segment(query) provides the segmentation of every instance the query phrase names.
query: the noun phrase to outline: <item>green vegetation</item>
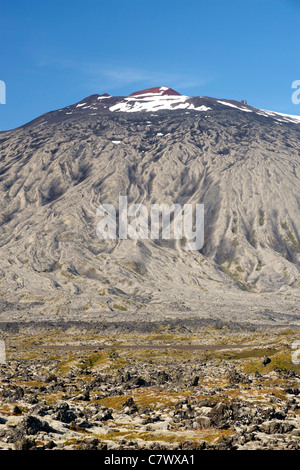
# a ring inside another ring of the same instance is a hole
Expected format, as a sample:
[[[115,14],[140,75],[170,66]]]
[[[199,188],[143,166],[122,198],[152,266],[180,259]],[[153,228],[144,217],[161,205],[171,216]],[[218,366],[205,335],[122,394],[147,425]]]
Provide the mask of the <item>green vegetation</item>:
[[[235,211],[233,214],[234,215],[232,225],[232,233],[236,234],[238,230],[238,219]]]
[[[264,265],[261,261],[261,260],[258,259],[256,269],[256,271],[260,271]]]
[[[248,240],[250,244],[254,247],[256,247],[257,242],[256,237],[255,231],[253,230],[251,230],[250,234],[249,232]]]
[[[292,243],[292,247],[295,252],[299,253],[300,251],[300,247],[297,239],[288,225],[286,221],[282,223],[281,224],[282,228],[286,231],[287,239],[288,241]]]
[[[121,311],[127,311],[128,309],[128,308],[120,304],[115,304],[114,303],[113,308]]]
[[[243,274],[246,271],[236,262],[238,261],[231,260],[231,261],[223,263],[220,267],[221,270],[237,282],[238,286],[243,290],[249,292],[254,292],[256,288],[252,285],[246,282],[245,277]]]
[[[265,212],[261,209],[259,209],[259,219],[258,219],[260,227],[261,226],[263,226],[265,222]]]
[[[238,238],[237,240],[236,236],[232,242],[233,246],[237,247],[239,245]]]

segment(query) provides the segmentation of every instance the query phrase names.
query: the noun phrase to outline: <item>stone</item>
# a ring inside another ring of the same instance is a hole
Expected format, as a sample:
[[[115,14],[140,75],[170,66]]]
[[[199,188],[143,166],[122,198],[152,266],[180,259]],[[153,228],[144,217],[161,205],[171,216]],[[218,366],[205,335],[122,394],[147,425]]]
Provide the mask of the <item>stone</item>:
[[[271,359],[267,356],[265,355],[263,360],[262,365],[265,366],[271,362]]]

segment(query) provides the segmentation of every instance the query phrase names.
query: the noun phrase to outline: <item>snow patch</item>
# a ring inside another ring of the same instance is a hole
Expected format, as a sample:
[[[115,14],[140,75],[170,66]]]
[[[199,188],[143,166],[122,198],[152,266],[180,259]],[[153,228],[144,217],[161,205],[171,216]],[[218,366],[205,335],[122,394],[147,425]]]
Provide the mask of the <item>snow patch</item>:
[[[234,104],[223,101],[217,100],[218,103],[231,107],[247,112],[254,112],[259,115],[261,115],[267,117],[272,117],[278,121],[283,122],[287,122],[300,123],[300,116],[294,115],[290,115],[282,113],[274,112],[272,111],[259,109],[258,111],[252,110],[234,105]]]
[[[291,115],[282,113],[274,112],[266,110],[259,110],[263,112],[261,113],[256,113],[258,114],[265,115],[263,116],[269,117],[269,116],[277,119],[278,121],[283,122],[287,122],[300,123],[300,116],[295,115]],[[278,115],[278,119],[277,117]]]
[[[191,103],[186,100],[191,99],[187,96],[181,95],[163,95],[156,93],[146,93],[133,96],[126,97],[123,101],[112,106],[108,109],[112,112],[137,112],[144,111],[148,112],[162,110],[191,109],[191,110],[204,111],[211,109],[205,106],[196,107]]]

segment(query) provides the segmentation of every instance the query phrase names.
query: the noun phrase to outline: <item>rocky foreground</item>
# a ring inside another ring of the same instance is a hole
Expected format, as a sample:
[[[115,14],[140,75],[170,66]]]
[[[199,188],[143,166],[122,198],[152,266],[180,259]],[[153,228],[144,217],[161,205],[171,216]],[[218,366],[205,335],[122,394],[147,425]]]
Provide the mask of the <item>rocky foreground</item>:
[[[208,327],[196,332],[157,331],[150,334],[135,333],[108,335],[98,331],[51,331],[3,333],[7,349],[7,364],[0,366],[0,449],[25,450],[138,450],[142,449],[249,450],[300,450],[300,366],[291,361],[291,345],[299,336],[299,332],[292,330],[247,332]]]

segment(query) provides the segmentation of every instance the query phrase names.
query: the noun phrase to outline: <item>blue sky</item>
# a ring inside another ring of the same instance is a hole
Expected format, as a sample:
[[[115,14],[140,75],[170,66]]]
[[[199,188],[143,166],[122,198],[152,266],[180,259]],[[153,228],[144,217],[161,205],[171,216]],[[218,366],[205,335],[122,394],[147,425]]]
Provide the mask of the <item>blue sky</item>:
[[[194,0],[150,0],[116,0],[104,1],[98,0],[72,1],[68,0],[43,2],[39,0],[0,2],[0,79],[6,83],[6,105],[0,104],[0,130],[7,130],[23,124],[46,112],[63,107],[78,101],[91,94],[108,92],[113,95],[125,95],[143,88],[165,85],[189,96],[208,96],[239,100],[246,99],[250,105],[280,112],[300,115],[300,106],[292,103],[292,82],[300,79],[299,55],[300,43],[300,0]]]

